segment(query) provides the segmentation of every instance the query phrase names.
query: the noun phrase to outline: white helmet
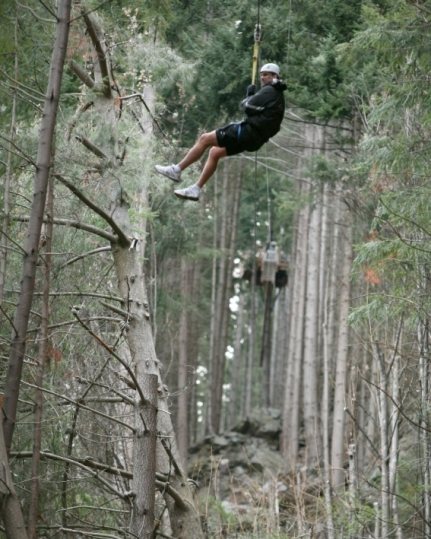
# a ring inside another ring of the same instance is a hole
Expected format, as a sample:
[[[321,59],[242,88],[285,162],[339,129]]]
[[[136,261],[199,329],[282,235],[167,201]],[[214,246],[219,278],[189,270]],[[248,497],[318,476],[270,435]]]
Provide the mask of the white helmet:
[[[261,69],[260,70],[261,74],[263,72],[268,72],[277,74],[279,77],[280,73],[280,69],[278,65],[273,63],[269,63],[264,65],[263,65]]]

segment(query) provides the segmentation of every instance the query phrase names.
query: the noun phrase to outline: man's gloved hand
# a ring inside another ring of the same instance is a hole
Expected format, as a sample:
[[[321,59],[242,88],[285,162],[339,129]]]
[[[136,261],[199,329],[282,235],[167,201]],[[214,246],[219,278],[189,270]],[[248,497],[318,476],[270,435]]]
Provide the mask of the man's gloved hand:
[[[256,85],[254,84],[248,86],[246,96],[249,97],[255,94],[256,90]]]

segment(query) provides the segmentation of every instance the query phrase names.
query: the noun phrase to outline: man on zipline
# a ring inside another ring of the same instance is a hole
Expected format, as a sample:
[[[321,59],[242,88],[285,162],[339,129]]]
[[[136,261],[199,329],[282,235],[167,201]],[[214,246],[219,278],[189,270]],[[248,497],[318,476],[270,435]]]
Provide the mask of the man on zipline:
[[[198,201],[201,189],[216,170],[220,158],[235,155],[244,151],[255,152],[280,130],[280,126],[284,116],[285,104],[283,92],[287,87],[285,83],[279,78],[280,72],[278,65],[271,63],[264,65],[260,71],[262,87],[257,93],[255,85],[248,86],[247,97],[242,103],[242,109],[245,113],[245,119],[240,122],[235,122],[211,132],[202,135],[180,163],[167,166],[156,165],[156,170],[176,182],[180,182],[182,171],[200,159],[206,149],[211,147],[208,158],[197,183],[184,189],[174,191],[175,195],[180,198]]]

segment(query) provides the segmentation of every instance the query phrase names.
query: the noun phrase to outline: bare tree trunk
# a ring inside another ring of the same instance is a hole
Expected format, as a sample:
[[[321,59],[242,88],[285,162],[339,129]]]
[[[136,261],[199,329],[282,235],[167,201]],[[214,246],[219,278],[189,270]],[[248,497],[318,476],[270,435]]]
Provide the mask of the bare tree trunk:
[[[193,262],[190,269],[190,296],[191,310],[188,314],[189,321],[188,334],[188,362],[190,370],[195,372],[198,365],[199,357],[199,348],[201,329],[201,323],[199,307],[201,291],[202,273],[202,260],[198,259]],[[195,443],[198,438],[198,430],[197,397],[199,387],[196,383],[192,385],[188,408],[189,414],[189,444]],[[199,247],[202,243],[202,239],[199,236]],[[201,212],[206,214],[204,206]]]
[[[387,378],[387,374],[383,354],[380,352],[377,340],[374,344],[374,350],[375,360],[379,369],[379,414],[380,436],[381,470],[381,531],[382,538],[388,537],[390,518],[389,474],[389,432],[388,423],[387,392],[388,387]]]
[[[138,381],[144,380],[146,375],[157,375],[160,381],[159,362],[156,356],[149,319],[148,305],[138,247],[117,244],[112,246],[120,293],[125,305],[129,304],[129,328],[127,334],[127,339],[131,354],[136,367],[136,374]],[[167,491],[165,498],[168,508],[174,538],[182,539],[191,537],[202,538],[202,533],[199,516],[194,505],[192,494],[181,466],[181,461],[167,403],[161,385],[159,385],[157,428],[159,435],[157,454],[157,467],[159,472],[169,477],[169,484],[178,494],[177,499],[173,499]],[[128,207],[127,201],[120,192],[110,213],[123,230],[129,230]],[[146,482],[151,482],[152,478],[147,475],[140,479]],[[150,395],[144,394],[145,402],[151,402]],[[134,468],[140,469],[139,464],[135,463]],[[146,383],[140,382],[144,390]],[[140,435],[138,430],[135,437]],[[149,491],[149,486],[145,488]]]
[[[117,236],[110,240],[123,308],[121,313],[124,317],[128,347],[132,364],[128,371],[137,392],[136,412],[134,464],[134,483],[143,492],[135,493],[133,526],[134,532],[140,537],[147,539],[153,534],[149,523],[153,521],[154,483],[153,463],[155,454],[154,447],[154,436],[158,433],[157,454],[157,471],[167,477],[162,489],[168,510],[173,534],[176,539],[203,538],[200,521],[186,477],[181,467],[181,462],[166,396],[161,383],[160,363],[156,356],[150,320],[150,312],[142,265],[139,241],[132,237],[129,215],[129,197],[122,188],[113,197],[109,214],[97,207],[63,179],[64,183],[94,210],[108,222]],[[95,103],[95,108],[105,120],[104,129],[112,135],[107,140],[104,151],[118,174],[121,168],[115,166],[115,157],[118,153],[116,133],[116,122],[110,86],[111,77],[108,58],[103,43],[103,33],[92,14],[85,13],[83,17],[96,52],[97,69],[103,77],[104,93]],[[157,428],[153,428],[156,407],[153,403],[153,382],[158,377]],[[117,359],[126,367],[128,363],[117,355]]]
[[[240,375],[243,356],[241,353],[241,342],[243,333],[244,311],[245,296],[240,290],[239,297],[239,302],[237,314],[234,348],[234,355],[232,363],[231,383],[229,409],[229,427],[233,427],[238,419],[238,410],[240,383]]]
[[[156,455],[158,400],[158,376],[154,374],[145,374],[141,372],[139,376],[138,381],[147,400],[142,403],[139,399],[135,407],[136,421],[135,419],[136,434],[133,449],[134,454],[133,479],[133,506],[130,530],[138,539],[151,539],[154,535],[155,497]]]
[[[396,525],[396,535],[397,539],[403,539],[403,531],[400,522],[398,507],[397,476],[397,472],[399,445],[399,374],[399,354],[397,352],[394,358],[392,377],[392,397],[393,401],[391,417],[392,434],[391,443],[389,467],[389,472],[390,476],[389,480],[391,497],[391,506],[395,527]]]
[[[352,260],[352,229],[350,219],[350,214],[346,211],[344,242],[343,262],[341,284],[341,289],[339,293],[339,321],[338,344],[336,358],[336,367],[333,422],[331,452],[332,478],[332,484],[333,488],[341,488],[344,484],[344,474],[343,465],[346,453],[345,446],[345,437],[344,433],[346,400],[346,378],[348,354],[349,334],[347,321],[350,303],[350,276]]]
[[[216,299],[217,267],[217,259],[214,253],[212,261],[211,299],[210,330],[209,357],[208,366],[206,394],[206,409],[204,430],[205,434],[214,434],[212,419],[213,415],[212,408],[212,389],[214,384],[213,380],[214,376],[214,366],[216,347],[216,328],[217,324]],[[213,232],[213,251],[216,252],[217,246],[218,218],[217,191],[217,183],[218,178],[216,173],[213,184],[214,186],[214,209]]]
[[[228,333],[230,316],[229,301],[232,293],[233,273],[233,269],[237,238],[240,199],[242,179],[242,165],[232,185],[233,199],[231,209],[231,218],[226,217],[226,221],[230,221],[229,225],[227,229],[230,234],[229,246],[226,255],[226,261],[224,269],[225,274],[223,290],[221,314],[220,319],[220,341],[218,369],[220,375],[216,389],[216,394],[218,414],[216,418],[218,422],[214,425],[219,431],[224,429],[224,423],[222,413],[223,397],[223,387],[225,374],[226,352],[228,341]]]
[[[418,325],[419,359],[420,375],[421,397],[421,407],[420,411],[421,427],[419,435],[422,447],[423,491],[424,520],[423,527],[424,537],[431,537],[431,522],[430,518],[431,514],[430,469],[430,462],[431,452],[429,434],[429,367],[428,363],[429,359],[429,331],[428,320],[424,321],[421,320]],[[422,280],[426,280],[425,275]]]
[[[325,500],[326,520],[328,539],[334,539],[334,527],[332,511],[332,487],[330,465],[330,451],[329,440],[330,436],[329,431],[330,397],[330,364],[329,357],[330,351],[328,345],[328,328],[327,324],[329,303],[329,277],[326,283],[324,319],[323,326],[323,383],[322,406],[322,428],[323,450],[323,467]]]
[[[179,452],[183,469],[186,474],[187,466],[188,442],[188,401],[186,387],[187,387],[188,359],[187,348],[188,350],[188,308],[190,299],[189,292],[189,265],[186,259],[182,257],[181,264],[181,291],[182,301],[179,330],[178,378],[178,389],[180,393],[178,399],[177,424],[177,436]]]
[[[3,223],[0,250],[0,305],[3,304],[5,280],[6,276],[7,255],[8,243],[9,223],[10,217],[9,213],[10,209],[9,206],[10,188],[12,173],[12,155],[13,142],[16,126],[17,88],[15,87],[12,92],[11,124],[9,134],[9,144],[6,165],[6,171],[4,187]],[[18,11],[15,18],[14,34],[14,79],[18,82]],[[0,321],[2,320],[3,314],[0,310]]]
[[[247,415],[251,412],[253,401],[253,372],[255,361],[256,326],[256,259],[255,254],[253,251],[251,286],[250,293],[249,324],[249,342],[248,355],[245,386],[246,386],[245,397],[245,414]]]
[[[338,269],[341,263],[340,250],[341,252],[341,224],[342,212],[341,210],[343,202],[341,200],[342,189],[340,184],[337,184],[335,191],[333,203],[333,222],[332,245],[331,261],[329,267],[329,280],[328,303],[327,338],[330,362],[329,367],[331,372],[335,367],[335,361],[331,361],[331,358],[336,358],[337,340],[338,337],[336,323],[338,319],[338,312],[339,308],[338,301],[338,296],[337,279],[339,275]]]
[[[1,515],[4,525],[7,539],[28,539],[21,507],[19,500],[14,487],[10,470],[3,433],[3,425],[0,421],[0,460],[1,464],[0,469],[0,499]]]
[[[221,406],[221,395],[223,380],[224,359],[225,351],[223,348],[221,336],[224,313],[224,302],[226,283],[227,245],[228,223],[228,166],[225,162],[223,170],[222,199],[221,206],[220,241],[219,249],[222,254],[219,265],[216,306],[215,309],[215,330],[214,353],[212,365],[213,372],[211,398],[211,408],[212,414],[211,418],[212,430],[218,433],[220,428]]]
[[[273,282],[264,282],[265,294],[264,321],[261,357],[261,362],[263,369],[263,406],[268,409],[270,406],[271,400],[270,385],[271,371],[270,367],[271,347],[272,306],[273,302]]]
[[[305,305],[307,252],[307,235],[309,211],[309,204],[300,210],[298,221],[295,253],[293,258],[294,270],[294,279],[291,283],[292,292],[292,310],[291,317],[292,325],[289,333],[288,368],[286,379],[286,389],[283,410],[282,445],[282,452],[285,459],[286,470],[295,468],[297,459],[299,443],[299,416],[301,377],[303,354],[304,309]],[[309,193],[306,188],[304,194]]]
[[[305,310],[304,337],[303,364],[303,404],[304,426],[307,451],[307,466],[313,468],[316,464],[321,453],[321,441],[319,420],[317,410],[318,393],[317,374],[318,367],[317,363],[318,351],[317,343],[319,308],[319,283],[321,220],[321,206],[316,195],[315,200],[315,206],[311,214],[308,230],[308,237],[307,244],[308,248],[307,271],[307,288]]]
[[[39,252],[40,235],[43,219],[51,160],[55,124],[60,95],[61,83],[69,33],[69,28],[71,0],[61,0],[58,4],[56,34],[51,62],[49,80],[44,107],[39,138],[33,199],[26,241],[19,297],[13,324],[13,336],[10,351],[3,403],[4,423],[4,434],[7,453],[9,453],[16,419],[18,399],[25,348],[25,342],[35,282],[36,268]]]
[[[40,455],[42,439],[42,428],[43,396],[42,390],[44,373],[45,361],[48,345],[49,302],[50,282],[52,258],[52,250],[54,198],[54,186],[53,177],[50,175],[47,205],[47,209],[48,223],[46,229],[46,241],[45,264],[40,335],[38,357],[38,365],[36,373],[35,385],[41,389],[36,390],[34,399],[35,405],[35,411],[33,437],[33,450],[31,480],[32,480],[28,518],[28,535],[30,539],[36,539],[36,528],[38,513]]]

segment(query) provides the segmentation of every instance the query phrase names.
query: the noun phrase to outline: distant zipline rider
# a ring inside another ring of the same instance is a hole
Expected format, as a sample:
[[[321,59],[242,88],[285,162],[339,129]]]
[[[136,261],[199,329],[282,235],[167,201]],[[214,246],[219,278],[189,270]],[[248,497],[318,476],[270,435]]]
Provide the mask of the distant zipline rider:
[[[207,148],[211,148],[210,152],[201,174],[196,184],[184,189],[174,191],[176,196],[183,199],[198,201],[201,189],[216,170],[220,158],[235,155],[246,151],[253,152],[257,150],[280,130],[280,126],[284,116],[285,106],[283,91],[287,88],[285,83],[280,79],[280,70],[278,64],[268,63],[261,68],[260,73],[262,87],[256,94],[256,87],[253,83],[247,90],[247,95],[241,106],[246,116],[241,122],[233,122],[214,131],[202,135],[180,163],[167,166],[156,165],[156,170],[176,182],[181,182],[181,172],[200,159]]]

